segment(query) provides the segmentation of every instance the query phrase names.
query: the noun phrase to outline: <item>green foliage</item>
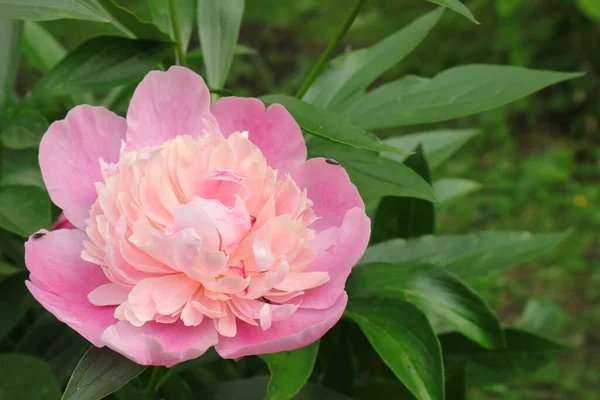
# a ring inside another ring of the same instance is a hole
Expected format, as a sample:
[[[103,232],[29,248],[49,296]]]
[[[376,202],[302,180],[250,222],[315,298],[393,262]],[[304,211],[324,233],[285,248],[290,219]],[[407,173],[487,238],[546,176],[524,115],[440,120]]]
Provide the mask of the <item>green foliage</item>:
[[[23,399],[56,400],[60,399],[60,389],[53,377],[47,364],[40,360],[30,356],[11,354],[2,354],[0,357],[0,374],[3,378],[0,381],[0,398],[7,399]]]
[[[106,22],[110,22],[110,17],[95,0],[79,0],[75,1],[69,0],[0,0],[0,14],[2,18],[11,19],[21,19],[37,21],[44,20],[51,20],[65,18],[70,18]]]
[[[427,0],[433,3],[441,5],[450,9],[464,16],[473,22],[478,24],[478,22],[473,15],[469,9],[462,3],[458,0]]]

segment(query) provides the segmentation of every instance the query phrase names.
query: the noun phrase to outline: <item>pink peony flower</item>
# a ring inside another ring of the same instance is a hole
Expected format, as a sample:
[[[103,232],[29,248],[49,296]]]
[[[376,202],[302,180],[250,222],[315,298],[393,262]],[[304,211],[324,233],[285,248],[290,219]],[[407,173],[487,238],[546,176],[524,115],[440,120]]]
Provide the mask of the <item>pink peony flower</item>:
[[[31,273],[27,286],[36,299],[48,310],[98,347],[105,345],[140,364],[169,366],[201,355],[213,345],[222,357],[230,358],[295,349],[316,341],[339,320],[346,306],[345,280],[367,246],[371,228],[362,200],[344,169],[321,158],[306,160],[307,151],[299,126],[281,104],[266,108],[258,99],[226,97],[211,105],[209,92],[202,78],[188,69],[174,66],[166,72],[150,72],[135,91],[125,120],[102,107],[79,106],[70,111],[65,119],[51,124],[40,145],[40,165],[50,196],[76,228],[35,233],[26,244],[26,264]]]

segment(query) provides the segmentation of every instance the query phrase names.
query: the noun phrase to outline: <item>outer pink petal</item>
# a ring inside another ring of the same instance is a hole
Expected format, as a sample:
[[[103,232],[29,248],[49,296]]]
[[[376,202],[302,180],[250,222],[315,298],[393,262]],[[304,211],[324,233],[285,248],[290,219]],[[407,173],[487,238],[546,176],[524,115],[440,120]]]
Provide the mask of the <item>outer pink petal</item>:
[[[157,71],[149,72],[137,88],[131,100],[127,115],[127,125],[126,144],[128,151],[148,146],[160,145],[166,141],[180,135],[189,135],[196,137],[203,133],[206,120],[216,126],[216,121],[210,113],[210,93],[204,81],[198,74],[186,68],[173,66],[167,72]]]
[[[237,131],[248,131],[250,140],[260,149],[266,158],[269,166],[273,168],[289,171],[299,166],[306,160],[307,150],[300,128],[288,111],[282,105],[276,104],[272,105],[265,111],[265,105],[259,100],[254,98],[224,97],[211,106],[211,111],[217,120],[222,133],[226,137]]]
[[[321,233],[317,235],[315,239],[317,254],[315,259],[305,271],[325,271],[329,272],[331,279],[323,285],[306,291],[303,295],[293,299],[292,302],[302,301],[300,307],[321,309],[330,307],[344,291],[345,283],[352,269],[363,255],[368,245],[371,229],[369,219],[362,208],[354,208],[346,212],[342,226],[337,233],[338,237],[332,241],[320,238]],[[323,232],[324,236],[329,232]]]
[[[319,219],[309,226],[319,232],[328,228],[341,226],[347,211],[356,207],[364,209],[364,203],[355,186],[351,182],[348,175],[342,166],[327,163],[324,158],[315,158],[307,161],[290,174],[301,189],[307,189],[308,198],[313,201],[313,210]]]
[[[103,331],[117,321],[113,318],[114,307],[98,307],[91,304],[87,298],[87,294],[99,286],[109,282],[99,266],[87,262],[81,259],[82,242],[86,237],[85,233],[77,229],[64,229],[51,232],[41,231],[29,239],[25,246],[26,253],[25,258],[27,267],[30,272],[30,280],[26,284],[33,295],[43,306],[60,320],[66,323],[99,348],[104,345],[100,338]]]
[[[100,158],[108,163],[117,162],[119,158],[121,142],[125,138],[126,121],[122,118],[104,108],[82,105],[74,108],[69,112],[64,120],[55,122],[51,125],[40,143],[39,158],[42,174],[51,198],[55,204],[62,208],[67,219],[77,227],[83,229],[91,206],[97,198],[95,183],[103,180],[101,175]]]
[[[53,230],[66,229],[76,229],[76,227],[65,217],[64,213],[61,213],[56,220],[52,226],[50,230],[55,231]]]
[[[129,358],[138,364],[147,365],[163,365],[169,367],[181,362],[199,357],[209,348],[217,343],[218,336],[211,320],[205,318],[200,325],[187,327],[180,321],[168,324],[163,324],[155,322],[149,322],[140,327],[136,327],[125,321],[121,321],[107,329],[101,337],[107,346]]]
[[[221,337],[215,348],[220,355],[225,358],[236,358],[244,356],[271,353],[296,349],[310,344],[322,337],[340,319],[347,304],[347,296],[344,291],[331,307],[323,310],[305,309],[299,309],[288,319],[281,321],[273,321],[271,327],[264,332],[259,326],[253,326],[238,320],[236,337]]]

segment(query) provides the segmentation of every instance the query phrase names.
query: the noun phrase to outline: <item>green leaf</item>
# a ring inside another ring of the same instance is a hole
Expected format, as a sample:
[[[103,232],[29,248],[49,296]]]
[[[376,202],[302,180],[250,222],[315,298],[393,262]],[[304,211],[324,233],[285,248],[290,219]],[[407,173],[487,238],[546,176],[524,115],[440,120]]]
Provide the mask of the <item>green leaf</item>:
[[[359,387],[356,392],[355,397],[358,400],[387,399],[412,400],[415,398],[412,394],[402,383],[397,380],[385,379],[374,377],[367,380],[365,384]],[[454,399],[448,397],[449,399],[454,400]]]
[[[11,276],[0,281],[0,339],[4,338],[23,318],[33,303],[32,298],[25,285],[25,279],[27,279],[27,273],[22,272]]]
[[[464,196],[470,193],[477,191],[482,188],[481,184],[473,180],[457,178],[443,178],[445,179],[440,179],[433,182],[433,186],[435,197],[440,204],[448,202]]]
[[[0,187],[0,227],[16,234],[26,237],[40,229],[49,227],[52,223],[51,216],[51,204],[47,193],[39,188],[31,186],[18,186],[6,186]]]
[[[7,20],[0,19],[0,60],[3,60],[0,63],[0,123],[4,115],[4,108],[10,93],[12,93],[19,59],[19,51],[23,28],[23,24],[21,21]],[[0,4],[0,15],[3,15],[2,10]]]
[[[105,22],[111,22],[111,17],[98,4],[95,0],[0,0],[0,14],[1,18],[12,19],[19,19],[39,21],[42,20],[52,20],[66,18],[87,20]]]
[[[154,24],[146,21],[142,21],[133,13],[124,7],[120,6],[113,0],[97,0],[105,10],[109,12],[111,16],[115,19],[115,22],[135,37],[141,39],[164,41],[170,41],[170,36]],[[167,0],[162,2],[166,4]]]
[[[374,220],[371,239],[371,243],[377,243],[394,238],[407,238],[420,236],[434,233],[435,225],[435,211],[434,206],[431,202],[420,199],[401,197],[384,197],[381,201],[377,209]],[[423,152],[423,148],[420,144],[416,149],[416,153],[408,157],[404,164],[424,179],[427,183],[431,183],[431,178],[429,168]]]
[[[425,157],[431,169],[436,168],[458,151],[469,139],[479,134],[479,130],[468,129],[464,130],[441,130],[426,132],[415,133],[406,135],[391,137],[383,141],[390,146],[402,149],[414,149],[419,145],[423,146]],[[384,156],[394,159],[399,162],[404,162],[408,156],[395,153],[383,153]]]
[[[36,114],[20,114],[0,135],[0,141],[4,147],[15,150],[30,148],[37,148],[42,137],[48,128],[48,123],[42,115]]]
[[[335,142],[358,148],[376,151],[390,151],[395,152],[408,153],[400,149],[391,147],[385,144],[378,138],[374,135],[354,125],[334,112],[324,109],[319,108],[291,96],[279,95],[268,95],[260,98],[266,105],[277,104],[282,104],[290,113],[303,130],[316,136]]]
[[[461,362],[466,362],[466,372],[467,386],[472,387],[486,386],[496,384],[507,383],[517,378],[531,375],[532,372],[542,367],[564,352],[567,348],[551,341],[527,332],[511,329],[505,329],[507,344],[506,348],[490,350],[485,349],[461,335],[456,333],[440,334],[440,340],[443,349],[444,359],[455,364]]]
[[[197,16],[200,39],[209,87],[219,89],[223,87],[227,78],[233,58],[233,53],[237,42],[245,4],[245,0],[198,0]]]
[[[517,325],[519,329],[535,334],[549,338],[557,336],[568,320],[567,314],[552,300],[545,298],[532,298],[527,301],[522,317]]]
[[[70,379],[63,395],[62,400],[94,400],[101,399],[120,388],[132,379],[138,376],[147,366],[139,365],[106,347],[101,348],[91,347],[83,356],[77,365]]]
[[[429,2],[443,6],[448,8],[464,16],[473,22],[479,25],[479,23],[475,18],[469,9],[462,3],[458,0],[428,0]]]
[[[19,272],[21,270],[20,269],[10,264],[4,262],[0,262],[0,278],[5,278]]]
[[[405,165],[384,157],[374,152],[313,138],[308,143],[310,157],[323,157],[337,160],[347,171],[351,179],[352,183],[356,185],[362,197],[368,204],[375,203],[383,196],[413,197],[435,202],[432,188],[423,178]]]
[[[385,84],[354,101],[342,114],[364,129],[375,129],[438,122],[462,117],[487,111],[515,101],[556,83],[582,76],[582,73],[567,73],[529,69],[511,66],[485,65],[466,65],[446,70],[430,80],[411,86],[408,91],[398,92],[399,81]]]
[[[341,55],[331,62],[331,67],[318,77],[302,99],[320,107],[335,107],[356,95],[360,94],[382,74],[405,58],[427,35],[436,24],[443,13],[443,9],[441,8],[427,14],[416,20],[406,27],[389,36],[368,49],[362,49]]]
[[[297,394],[307,382],[313,370],[319,346],[318,341],[310,345],[296,350],[270,354],[265,354],[260,356],[267,364],[271,373],[266,400],[286,400],[291,398]]]
[[[184,49],[188,47],[194,25],[196,14],[196,0],[176,0],[176,6],[178,13],[181,33]],[[167,32],[169,36],[172,40],[175,40],[175,35],[173,30],[169,8],[169,0],[147,0],[148,7],[154,21],[163,32]]]
[[[35,163],[5,163],[0,172],[0,187],[9,186],[18,186],[35,187],[44,192],[46,191],[45,183],[44,183],[39,164]]]
[[[257,50],[253,48],[243,45],[237,44],[234,49],[234,56],[253,55],[257,54]],[[203,54],[201,48],[195,48],[188,53],[187,56],[188,61],[192,61],[199,62],[203,60]]]
[[[31,21],[26,21],[24,27],[24,31],[22,47],[24,56],[31,65],[42,72],[47,72],[51,69],[66,55],[66,51],[62,45],[46,30],[38,23]]]
[[[361,264],[376,262],[395,263],[399,264],[411,262],[432,264],[443,267],[468,282],[474,279],[480,278],[507,267],[521,263],[549,250],[565,239],[570,233],[534,234],[527,232],[484,232],[462,235],[452,235],[430,236],[409,240],[395,239],[369,247],[360,262]]]
[[[43,78],[38,83],[34,88],[31,94],[39,97],[104,90],[141,79],[146,73],[154,68],[163,58],[166,52],[172,48],[172,44],[157,41],[137,40],[113,36],[99,36],[86,41],[70,53]]]
[[[0,386],[0,399],[14,399],[56,400],[60,399],[61,392],[57,383],[54,379],[47,364],[43,361],[30,356],[14,354],[2,354],[0,357]]]
[[[375,263],[362,265],[354,269],[346,285],[346,289],[351,299],[357,297],[379,296],[409,301],[428,315],[438,318],[481,345],[487,348],[504,347],[505,340],[500,323],[493,312],[477,294],[462,282],[454,277],[442,268],[426,264],[413,263],[409,264],[394,264]]]
[[[577,0],[577,4],[580,10],[590,18],[600,22],[600,5],[597,0]]]
[[[420,400],[439,400],[444,399],[443,369],[440,346],[436,336],[427,319],[415,306],[408,302],[395,299],[362,298],[352,300],[348,304],[345,314],[359,325],[372,345],[387,365],[409,390]]]

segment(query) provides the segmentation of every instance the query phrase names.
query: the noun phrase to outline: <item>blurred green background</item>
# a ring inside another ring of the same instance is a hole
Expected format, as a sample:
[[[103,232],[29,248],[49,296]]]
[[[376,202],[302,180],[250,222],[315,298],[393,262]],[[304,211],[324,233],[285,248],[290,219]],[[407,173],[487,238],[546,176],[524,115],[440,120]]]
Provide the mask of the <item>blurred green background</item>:
[[[473,399],[597,399],[600,392],[600,219],[600,15],[594,15],[594,4],[600,0],[473,0],[465,2],[482,25],[477,26],[457,14],[448,12],[422,45],[377,84],[409,73],[429,77],[447,68],[463,64],[484,63],[506,64],[561,71],[585,71],[587,76],[551,88],[510,106],[474,117],[439,125],[418,127],[423,131],[438,128],[479,128],[482,133],[473,139],[436,173],[445,177],[470,178],[482,183],[482,190],[444,206],[439,214],[438,229],[442,234],[484,230],[524,230],[536,232],[551,232],[574,229],[569,240],[547,255],[512,270],[485,290],[485,298],[498,312],[504,323],[518,324],[522,317],[529,322],[541,313],[550,313],[542,332],[575,348],[558,362],[514,385],[497,387],[470,394]],[[256,50],[257,54],[236,57],[227,87],[240,96],[278,92],[292,94],[324,47],[343,22],[350,6],[347,0],[248,0],[239,42]],[[431,9],[433,5],[423,0],[370,0],[356,21],[340,50],[369,46]],[[61,20],[43,23],[69,50],[93,34],[110,31],[111,26],[83,21]],[[18,87],[24,93],[40,76],[26,59],[19,72]],[[143,0],[122,0],[124,4],[150,19]],[[60,116],[67,111],[54,104],[43,104],[45,108]],[[400,134],[407,131],[395,129],[382,135]],[[191,58],[192,67],[199,67],[201,60]],[[197,47],[198,38],[194,34],[191,48]]]

